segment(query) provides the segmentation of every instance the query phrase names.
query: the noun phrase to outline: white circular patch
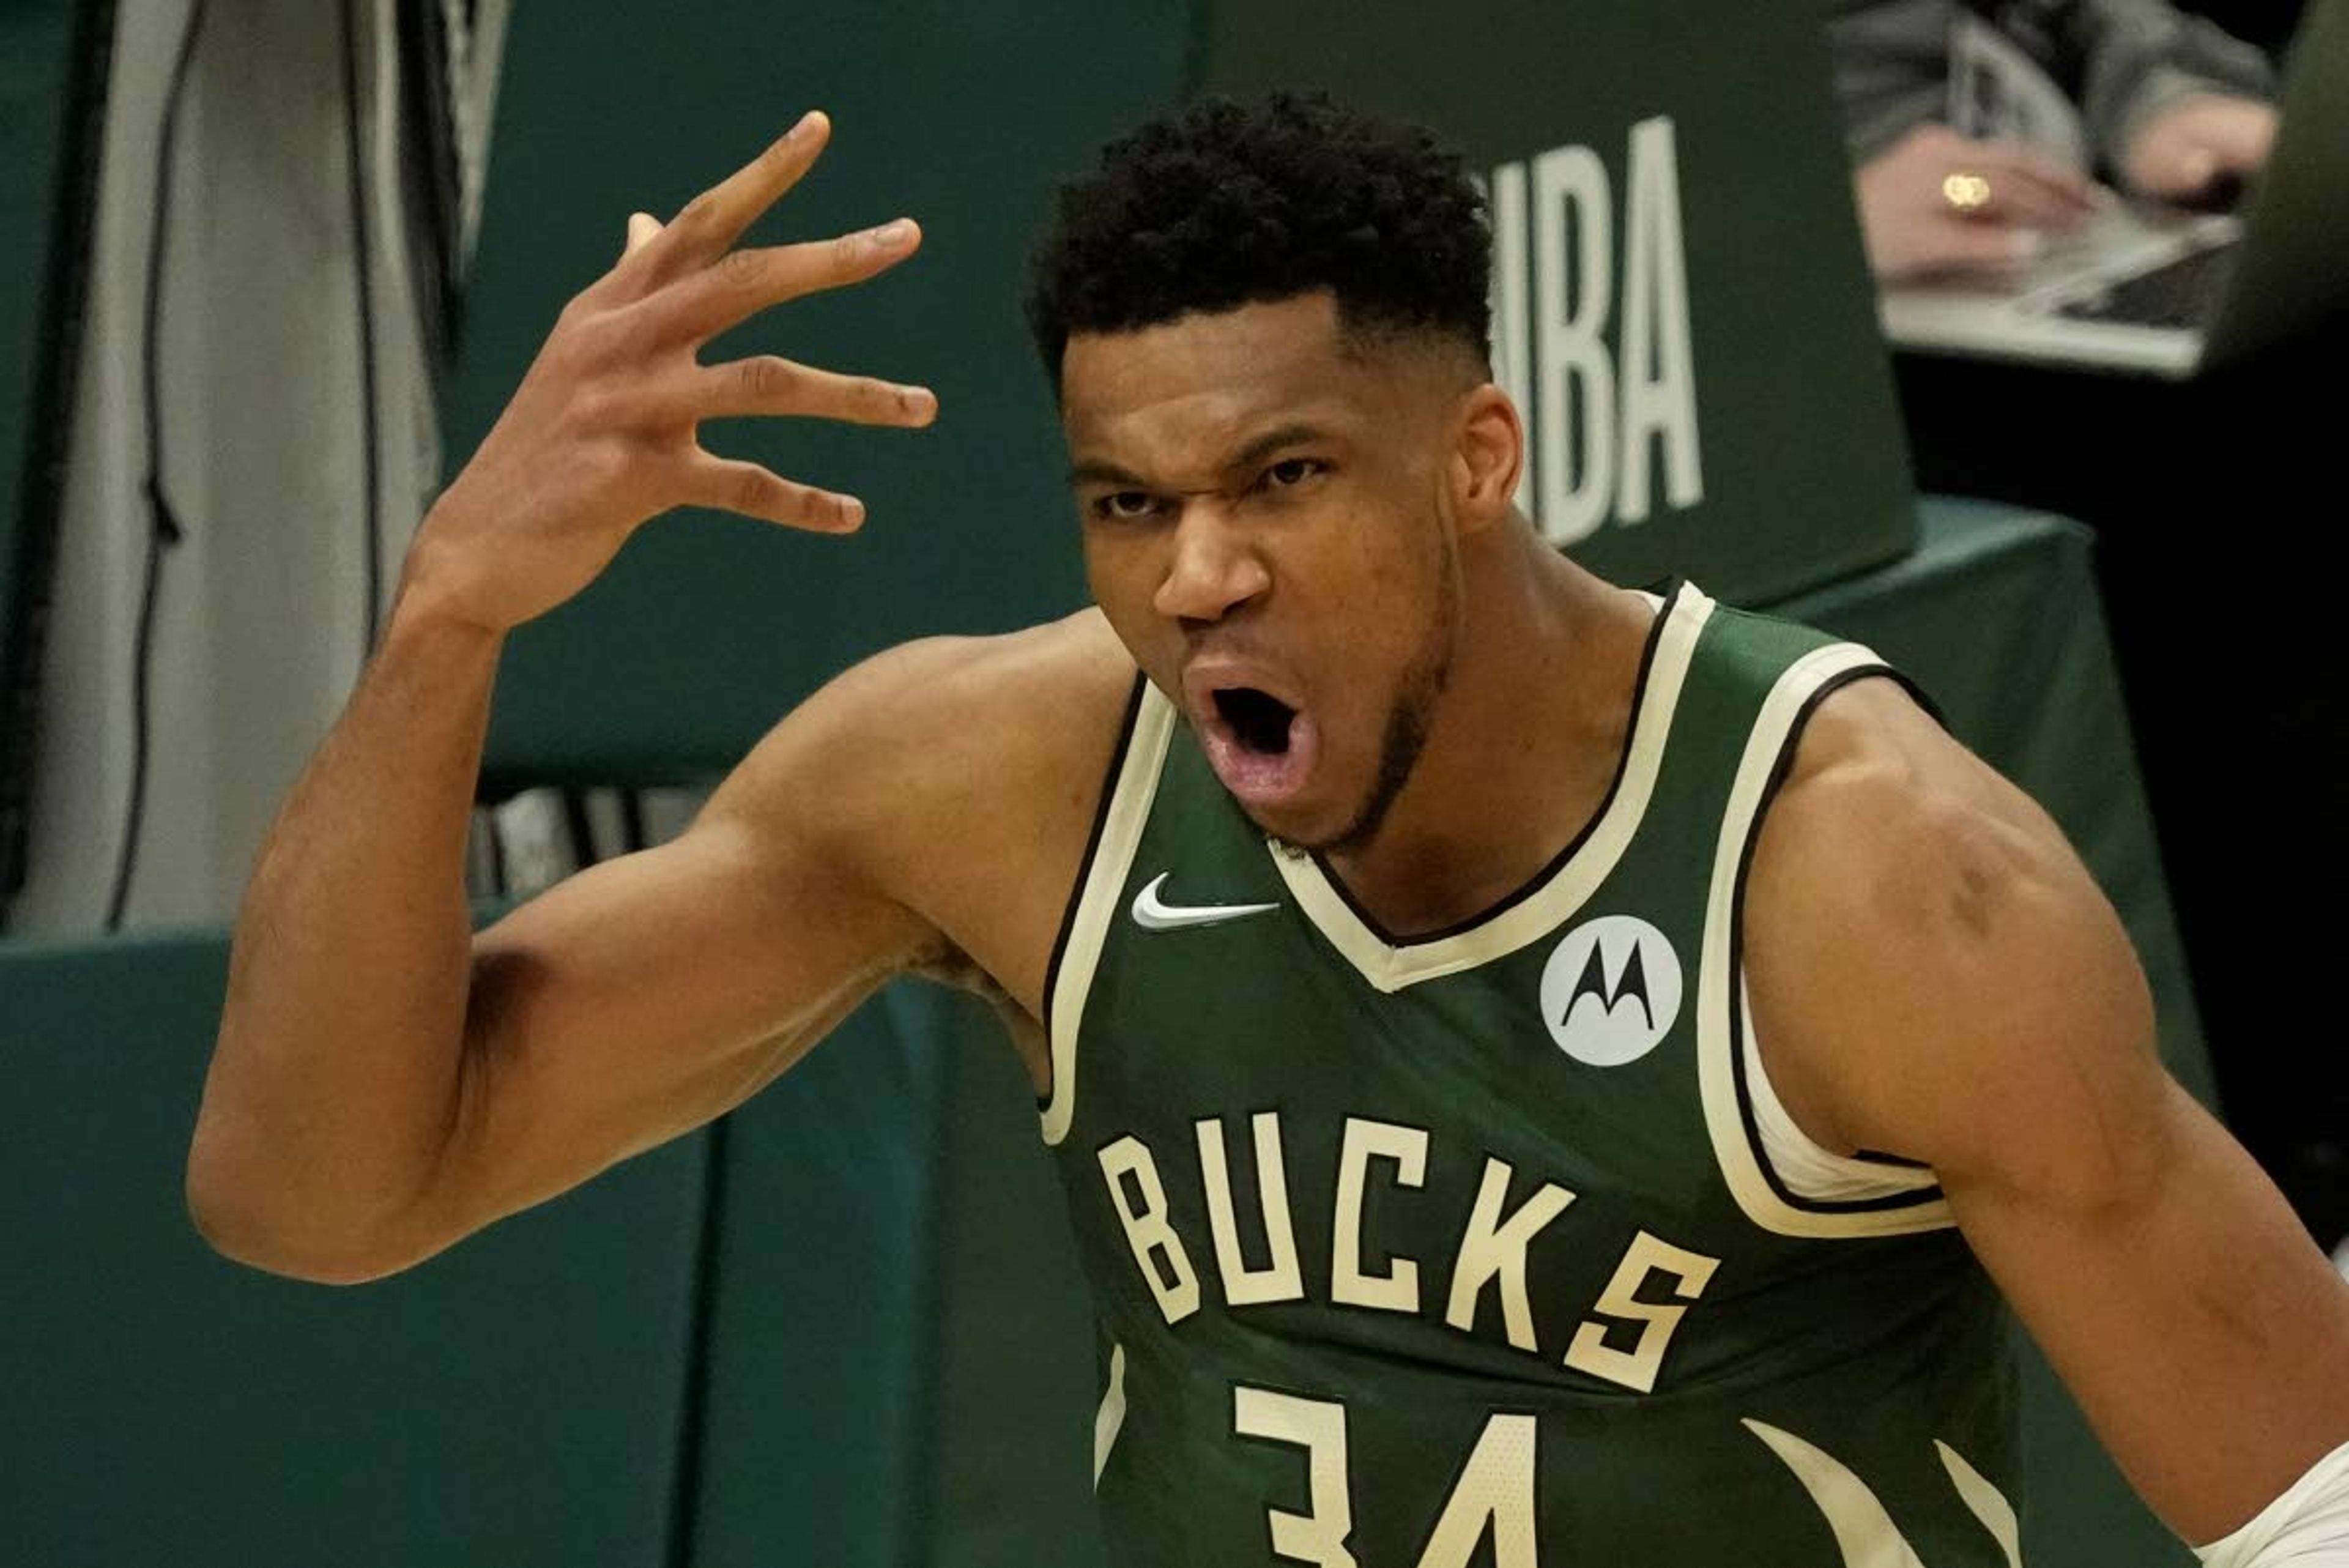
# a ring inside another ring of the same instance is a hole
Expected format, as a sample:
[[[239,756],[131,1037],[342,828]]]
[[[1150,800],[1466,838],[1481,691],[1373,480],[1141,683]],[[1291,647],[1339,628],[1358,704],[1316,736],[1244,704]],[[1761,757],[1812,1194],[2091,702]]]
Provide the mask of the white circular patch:
[[[1671,1028],[1682,1001],[1682,970],[1673,948],[1656,927],[1634,916],[1616,915],[1597,918],[1569,930],[1547,960],[1539,987],[1543,1019],[1556,1044],[1572,1058],[1595,1067],[1627,1064],[1652,1050]]]

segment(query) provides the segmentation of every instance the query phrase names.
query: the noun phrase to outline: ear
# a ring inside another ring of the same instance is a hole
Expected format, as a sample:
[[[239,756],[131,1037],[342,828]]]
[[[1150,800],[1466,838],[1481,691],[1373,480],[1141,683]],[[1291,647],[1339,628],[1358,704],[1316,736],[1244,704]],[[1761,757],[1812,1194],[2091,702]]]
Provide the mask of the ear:
[[[1514,514],[1516,494],[1524,466],[1525,439],[1522,422],[1511,399],[1496,386],[1485,381],[1465,395],[1458,407],[1454,450],[1446,474],[1462,534],[1473,534],[1506,519]]]

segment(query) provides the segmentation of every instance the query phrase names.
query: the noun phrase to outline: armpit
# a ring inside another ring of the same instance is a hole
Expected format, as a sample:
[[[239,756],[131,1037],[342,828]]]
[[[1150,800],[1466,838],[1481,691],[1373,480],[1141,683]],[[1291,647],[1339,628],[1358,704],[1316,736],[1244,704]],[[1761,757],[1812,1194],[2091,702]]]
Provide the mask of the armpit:
[[[1040,1095],[1049,1089],[1049,1046],[1043,1028],[993,975],[961,950],[942,940],[936,950],[910,968],[908,973],[986,1000],[1000,1022],[1032,1085]]]

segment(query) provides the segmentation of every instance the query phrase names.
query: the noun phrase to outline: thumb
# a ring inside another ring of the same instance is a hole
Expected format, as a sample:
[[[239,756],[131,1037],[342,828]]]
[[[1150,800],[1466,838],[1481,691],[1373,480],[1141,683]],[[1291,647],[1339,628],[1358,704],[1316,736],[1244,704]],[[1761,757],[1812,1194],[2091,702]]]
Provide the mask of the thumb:
[[[632,254],[662,232],[662,225],[648,213],[638,212],[631,213],[627,221],[626,244],[623,254]]]

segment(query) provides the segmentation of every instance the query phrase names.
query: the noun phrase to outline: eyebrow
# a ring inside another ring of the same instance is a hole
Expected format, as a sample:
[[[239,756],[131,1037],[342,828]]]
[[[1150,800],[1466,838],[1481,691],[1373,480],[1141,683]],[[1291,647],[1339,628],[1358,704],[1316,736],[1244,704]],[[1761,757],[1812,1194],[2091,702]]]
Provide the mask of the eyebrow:
[[[1117,465],[1102,461],[1087,460],[1076,463],[1068,470],[1067,482],[1071,487],[1090,483],[1117,484],[1141,489],[1148,488],[1145,481]]]
[[[1294,422],[1275,428],[1249,441],[1223,462],[1224,470],[1242,468],[1257,462],[1272,452],[1288,446],[1330,439],[1321,427],[1301,422]],[[1098,460],[1084,460],[1071,466],[1067,477],[1069,484],[1110,483],[1147,490],[1154,487],[1143,478],[1113,463]]]

